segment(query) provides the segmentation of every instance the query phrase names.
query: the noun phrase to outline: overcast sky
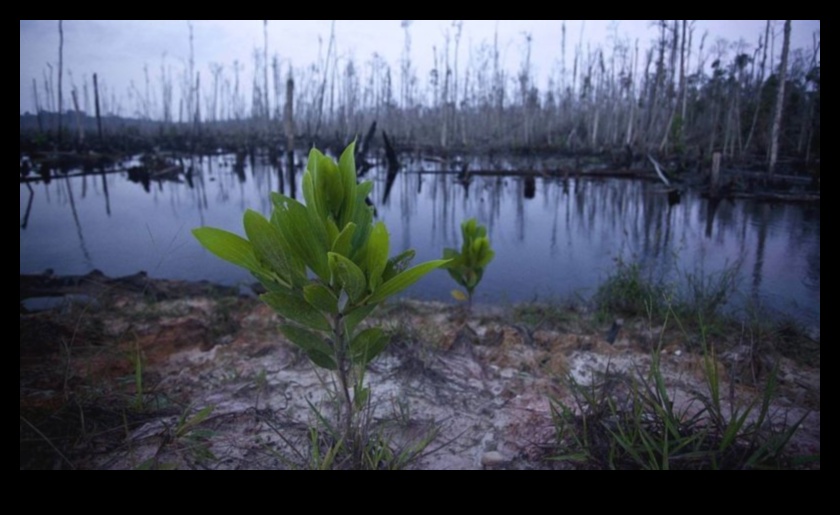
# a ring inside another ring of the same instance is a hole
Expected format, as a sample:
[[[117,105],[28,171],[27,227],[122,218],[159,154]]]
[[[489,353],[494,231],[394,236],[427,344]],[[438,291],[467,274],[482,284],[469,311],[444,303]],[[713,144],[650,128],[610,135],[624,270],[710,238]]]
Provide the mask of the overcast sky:
[[[113,92],[124,97],[132,82],[142,91],[145,82],[143,67],[148,66],[152,85],[158,88],[162,61],[172,68],[174,78],[179,76],[189,57],[189,25],[187,21],[64,21],[64,70],[72,76],[65,75],[65,110],[68,106],[71,80],[81,89],[83,80],[97,73]],[[459,57],[463,72],[471,50],[483,43],[492,44],[496,29],[503,63],[508,70],[518,70],[524,54],[526,33],[532,37],[532,61],[538,85],[543,86],[551,73],[556,72],[561,56],[561,21],[467,21],[463,25]],[[253,50],[263,48],[263,21],[194,21],[195,69],[208,77],[210,63],[220,63],[230,75],[235,59],[245,67],[244,82],[249,85],[253,72]],[[401,20],[387,21],[335,21],[335,34],[339,58],[353,58],[360,64],[369,61],[373,53],[379,53],[397,72],[406,37]],[[59,38],[57,20],[20,20],[20,112],[34,111],[32,80],[36,79],[42,96],[44,76],[51,64],[57,74]],[[269,55],[277,54],[285,65],[301,67],[317,62],[319,51],[326,53],[331,21],[272,21],[268,23]],[[567,64],[571,67],[574,48],[581,40],[592,48],[599,45],[609,52],[613,37],[626,38],[632,45],[637,38],[643,51],[657,35],[657,28],[649,21],[570,21],[566,22],[567,38]],[[414,21],[407,27],[411,38],[411,58],[421,81],[425,81],[433,61],[433,46],[442,51],[447,31],[453,38],[455,31],[452,20],[440,21]],[[765,20],[747,21],[697,21],[694,39],[695,50],[703,33],[708,30],[707,51],[719,37],[733,43],[743,38],[750,53],[764,32]],[[813,33],[820,31],[820,20],[792,22],[792,47],[811,50]],[[776,57],[780,54],[782,23],[776,22]]]

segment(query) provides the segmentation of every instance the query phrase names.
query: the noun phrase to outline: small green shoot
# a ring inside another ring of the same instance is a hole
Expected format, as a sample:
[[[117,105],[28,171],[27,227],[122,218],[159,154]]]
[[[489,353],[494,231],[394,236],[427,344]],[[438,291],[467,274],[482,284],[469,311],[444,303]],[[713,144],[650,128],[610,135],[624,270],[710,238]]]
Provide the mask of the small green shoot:
[[[482,279],[485,269],[495,256],[494,252],[491,248],[486,227],[477,223],[475,217],[461,223],[461,229],[463,241],[460,253],[454,248],[444,248],[443,258],[450,261],[445,268],[453,279],[461,286],[466,289],[466,295],[460,290],[453,290],[452,295],[456,300],[467,301],[471,307],[475,289]]]

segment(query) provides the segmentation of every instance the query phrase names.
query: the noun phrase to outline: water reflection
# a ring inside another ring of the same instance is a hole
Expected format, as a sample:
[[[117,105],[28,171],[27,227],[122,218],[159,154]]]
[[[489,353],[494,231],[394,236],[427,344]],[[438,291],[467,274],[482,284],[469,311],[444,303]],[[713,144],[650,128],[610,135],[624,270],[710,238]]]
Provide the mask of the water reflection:
[[[592,295],[597,284],[614,270],[614,259],[638,260],[663,277],[698,272],[710,274],[739,263],[744,301],[751,298],[782,311],[795,311],[819,322],[820,260],[819,206],[774,205],[740,201],[711,202],[685,192],[678,204],[670,204],[668,191],[659,184],[625,180],[467,174],[462,164],[411,160],[396,174],[380,164],[367,173],[375,185],[370,198],[379,200],[377,215],[391,230],[392,253],[415,247],[418,261],[439,258],[443,248],[460,246],[460,222],[471,216],[486,224],[497,255],[477,293],[481,303]],[[270,215],[272,190],[299,198],[298,182],[305,156],[272,156],[243,152],[235,154],[184,159],[177,174],[150,174],[147,182],[130,182],[130,167],[140,165],[137,160],[88,171],[70,170],[58,180],[20,184],[20,271],[33,274],[51,268],[60,274],[81,274],[97,268],[110,275],[129,275],[145,269],[151,276],[195,280],[207,279],[227,284],[252,280],[247,274],[209,255],[191,238],[190,229],[208,224],[242,234],[242,213],[249,208]],[[446,300],[452,287],[446,273],[434,273],[411,290],[413,296]],[[469,162],[469,169],[485,170],[481,163]]]
[[[28,199],[26,203],[26,207],[25,212],[23,219],[21,223],[22,230],[27,228],[30,215],[35,193],[30,184],[28,183],[24,183],[29,193]]]
[[[71,210],[79,241],[79,246],[85,261],[89,266],[91,263],[90,255],[87,249],[82,231],[81,223],[80,223],[73,194],[72,183],[69,177],[65,177],[66,184]],[[82,177],[83,183],[87,177]]]

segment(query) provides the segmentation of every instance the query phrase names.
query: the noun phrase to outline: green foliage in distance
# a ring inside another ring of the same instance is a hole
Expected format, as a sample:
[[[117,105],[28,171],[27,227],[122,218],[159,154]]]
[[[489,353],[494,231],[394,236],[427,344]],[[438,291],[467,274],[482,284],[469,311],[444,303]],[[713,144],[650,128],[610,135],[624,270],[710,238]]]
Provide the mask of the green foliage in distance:
[[[273,211],[270,221],[251,209],[244,214],[244,227],[247,239],[219,229],[204,227],[192,231],[202,245],[221,258],[249,270],[268,290],[261,298],[288,322],[280,327],[284,335],[303,350],[315,365],[335,372],[343,391],[339,393],[346,410],[348,432],[353,418],[354,405],[359,409],[367,399],[368,391],[363,385],[364,367],[385,349],[388,340],[380,328],[359,329],[360,322],[381,302],[410,286],[431,271],[445,264],[445,260],[430,261],[408,269],[415,252],[410,250],[389,258],[389,234],[383,222],[373,223],[373,208],[365,203],[373,184],[367,181],[357,185],[354,155],[355,143],[350,143],[337,162],[312,148],[302,183],[305,205],[279,193],[272,193]],[[351,402],[351,385],[355,393]]]
[[[474,290],[481,280],[486,267],[492,260],[495,254],[490,245],[486,227],[477,223],[476,219],[472,218],[461,224],[463,241],[460,253],[456,249],[448,248],[444,249],[443,258],[450,262],[445,266],[450,275],[456,282],[467,290],[468,298],[471,303]],[[461,290],[453,290],[452,295],[459,300],[466,300]]]

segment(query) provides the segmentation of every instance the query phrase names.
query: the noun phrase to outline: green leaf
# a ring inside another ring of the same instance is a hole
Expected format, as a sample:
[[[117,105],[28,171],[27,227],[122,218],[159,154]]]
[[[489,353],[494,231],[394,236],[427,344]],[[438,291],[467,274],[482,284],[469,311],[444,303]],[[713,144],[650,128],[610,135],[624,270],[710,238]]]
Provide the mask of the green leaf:
[[[291,274],[291,278],[295,287],[301,287],[307,283],[306,266],[302,257],[289,241],[289,235],[286,231],[283,220],[286,214],[279,209],[275,209],[272,214],[271,223],[273,227],[277,230],[276,234],[279,235],[284,251],[287,264]]]
[[[294,290],[289,287],[278,282],[275,278],[271,278],[267,277],[257,274],[255,274],[261,285],[265,288],[267,292],[280,292],[288,294],[293,294]]]
[[[455,269],[451,268],[446,269],[450,276],[460,285],[467,288],[467,282],[465,278],[465,267],[460,267]]]
[[[460,252],[455,249],[451,248],[445,248],[443,252],[443,259],[451,260],[445,267],[449,269],[453,269],[457,267],[462,266],[463,262],[463,257]]]
[[[369,181],[364,181],[358,184],[356,190],[357,198],[356,196],[357,202],[356,209],[358,213],[358,211],[366,209],[370,207],[365,203],[365,199],[369,196],[371,192],[373,187],[373,182]]]
[[[264,273],[255,254],[251,243],[239,236],[223,230],[207,227],[193,229],[192,233],[201,244],[208,250],[222,259],[244,268],[256,273]]]
[[[248,209],[244,216],[244,225],[246,233],[252,245],[255,254],[269,269],[277,274],[281,280],[289,286],[293,284],[292,277],[293,273],[287,261],[287,252],[284,248],[285,243],[279,230],[258,213]]]
[[[408,268],[411,261],[415,256],[416,252],[412,249],[409,249],[394,257],[389,260],[383,273],[383,282],[386,282],[401,272]]]
[[[466,301],[468,300],[468,296],[460,290],[456,289],[451,290],[451,295],[455,300],[462,301]]]
[[[339,222],[342,227],[351,222],[354,213],[356,201],[357,187],[356,183],[357,175],[355,164],[355,139],[343,152],[339,160],[339,169],[344,188],[344,200],[341,218]]]
[[[476,232],[477,224],[477,220],[474,218],[472,218],[462,223],[462,232],[465,240],[473,236]]]
[[[488,247],[485,250],[483,254],[479,259],[477,265],[483,268],[487,266],[493,259],[496,253]]]
[[[316,283],[305,286],[303,289],[304,299],[310,304],[323,312],[334,314],[338,314],[338,300],[330,289],[319,283]]]
[[[472,289],[479,283],[480,277],[478,271],[474,269],[466,269],[464,276],[466,282],[466,286],[468,289]]]
[[[334,160],[323,155],[318,166],[318,172],[315,178],[315,191],[316,195],[320,195],[319,202],[328,214],[335,216],[340,213],[344,200],[344,184],[337,165]]]
[[[316,208],[320,212],[326,215],[326,209],[318,204],[320,199],[315,195],[316,187],[316,179],[320,172],[319,168],[323,154],[314,147],[310,151],[307,162],[307,167],[302,180],[302,188],[306,205],[312,208]]]
[[[356,224],[352,223],[347,224],[335,240],[332,247],[331,251],[342,256],[349,257],[351,249],[352,239],[356,229]]]
[[[342,286],[349,296],[352,303],[357,303],[366,292],[366,283],[364,275],[362,271],[357,265],[347,258],[339,254],[329,252],[329,265],[333,275],[333,279]]]
[[[327,331],[332,331],[329,323],[321,312],[302,298],[296,295],[277,291],[262,294],[261,299],[286,319],[296,322],[316,330]]]
[[[186,419],[186,412],[182,415],[175,433],[176,438],[180,438],[188,434],[196,427],[208,419],[215,409],[215,405],[208,405],[188,419]]]
[[[317,186],[314,181],[315,179],[312,173],[306,172],[303,178],[303,189],[306,202],[305,207],[314,236],[319,239],[322,246],[326,248],[332,244],[332,240],[329,240],[327,230],[325,223],[328,218],[328,212],[325,200],[322,195],[317,192]],[[315,167],[320,170],[320,165]]]
[[[352,241],[351,259],[357,260],[357,255],[366,249],[366,245],[372,228],[373,216],[373,208],[367,205],[365,201],[372,187],[372,183],[368,180],[358,185],[356,202],[352,218],[352,222],[356,224],[357,228]]]
[[[304,206],[295,200],[287,197],[279,196],[281,201],[275,212],[280,229],[291,249],[316,275],[326,282],[330,281],[330,272],[327,260],[326,234],[323,224],[312,224],[309,212]]]
[[[332,217],[328,217],[325,222],[324,226],[326,230],[327,243],[326,247],[329,251],[335,243],[340,233],[339,229],[336,224]]]
[[[409,287],[431,271],[446,264],[448,260],[433,260],[416,266],[400,273],[380,286],[368,300],[368,303],[375,304]]]
[[[324,339],[318,335],[304,329],[291,325],[282,325],[281,330],[286,337],[293,343],[297,345],[306,352],[311,361],[320,367],[330,370],[335,370],[337,367],[334,358],[332,357],[333,351]]]
[[[382,275],[385,270],[388,261],[389,247],[389,235],[383,222],[379,222],[374,227],[370,235],[368,242],[366,256],[366,263],[365,267],[368,274],[368,284],[371,291],[375,291],[382,282]]]
[[[479,238],[474,240],[472,246],[472,255],[475,266],[482,267],[486,266],[492,260],[493,254],[492,250],[490,248],[490,244],[488,238]]]
[[[344,320],[346,334],[353,336],[352,335],[359,324],[376,308],[376,304],[371,304],[367,305],[363,305],[355,308],[345,314],[343,318]]]
[[[357,410],[359,411],[363,410],[367,403],[370,397],[370,387],[358,387],[355,392],[353,401]]]
[[[386,347],[388,342],[388,338],[380,328],[371,328],[360,332],[352,341],[350,345],[351,360],[358,365],[365,366],[381,353]]]
[[[280,193],[276,192],[271,192],[269,196],[271,201],[274,208],[279,208],[284,205],[288,197]]]

